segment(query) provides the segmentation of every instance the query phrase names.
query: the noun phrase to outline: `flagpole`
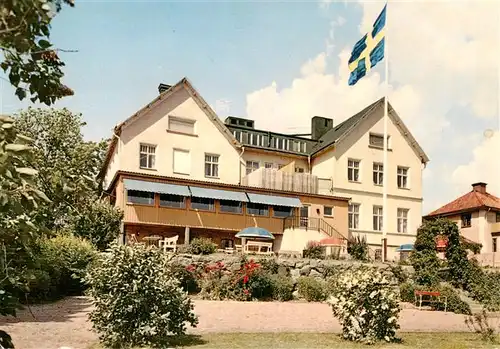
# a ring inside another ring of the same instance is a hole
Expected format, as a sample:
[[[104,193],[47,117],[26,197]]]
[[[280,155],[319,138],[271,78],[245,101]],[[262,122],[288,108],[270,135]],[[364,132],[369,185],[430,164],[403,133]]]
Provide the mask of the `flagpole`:
[[[388,221],[387,217],[388,213],[387,199],[388,183],[388,177],[389,173],[388,168],[388,105],[389,83],[389,56],[388,33],[388,0],[386,2],[386,16],[384,40],[385,82],[384,87],[385,91],[384,106],[383,135],[383,208],[382,238],[382,261],[386,263],[387,249],[387,233]]]

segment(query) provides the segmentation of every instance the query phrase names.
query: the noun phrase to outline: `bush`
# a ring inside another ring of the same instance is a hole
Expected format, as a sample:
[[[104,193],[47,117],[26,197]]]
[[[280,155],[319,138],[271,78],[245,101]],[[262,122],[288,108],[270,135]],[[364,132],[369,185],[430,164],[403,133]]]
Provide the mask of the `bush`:
[[[288,301],[293,299],[294,284],[291,278],[286,276],[276,274],[276,275],[270,275],[272,292],[273,299],[280,301]]]
[[[353,259],[361,261],[366,261],[369,259],[368,250],[368,245],[366,241],[366,236],[360,237],[359,235],[354,237],[350,237],[348,241],[347,251],[348,253]]]
[[[252,298],[257,299],[271,299],[273,294],[272,281],[269,273],[266,273],[263,269],[259,269],[254,272],[252,276],[248,282],[248,287],[251,291]]]
[[[398,284],[401,284],[407,282],[409,279],[409,274],[400,266],[402,265],[393,265],[389,264],[389,269],[396,280],[397,280]]]
[[[54,299],[68,295],[81,295],[85,288],[85,284],[82,281],[89,265],[97,256],[97,252],[95,248],[91,243],[84,239],[70,235],[62,235],[52,238],[43,238],[38,241],[38,252],[36,255],[37,263],[40,269],[32,270],[33,276],[28,283],[29,292],[28,296],[32,299],[39,300],[45,300]]]
[[[297,286],[299,295],[308,301],[308,302],[323,301],[326,299],[326,288],[324,282],[316,278],[312,277],[299,277]]]
[[[214,243],[211,239],[207,238],[194,238],[187,247],[187,253],[198,255],[206,255],[215,253],[217,250],[217,244]]]
[[[497,342],[497,333],[500,328],[498,325],[498,320],[496,321],[491,319],[485,309],[483,309],[482,312],[470,316],[465,319],[465,323],[469,328],[473,332],[480,334],[483,341],[495,343]]]
[[[169,270],[167,258],[159,249],[149,248],[136,244],[132,246],[112,246],[110,255],[102,257],[97,267],[90,270],[86,278],[90,286],[88,293],[93,299],[94,309],[89,316],[93,326],[102,342],[107,346],[113,347],[128,346],[142,346],[165,345],[170,335],[181,335],[186,333],[186,323],[195,326],[199,320],[193,311],[194,305],[187,295],[179,286],[178,280],[173,277]]]
[[[348,340],[371,343],[381,340],[390,342],[395,340],[396,331],[399,329],[398,320],[400,310],[398,293],[390,283],[390,277],[376,268],[362,267],[344,272],[338,279],[337,286],[332,296],[327,301],[332,306],[334,316],[339,319],[343,329],[343,337]]]
[[[317,259],[324,259],[325,257],[325,252],[324,248],[319,242],[315,241],[309,241],[306,246],[306,247],[303,251],[303,256],[304,258]]]
[[[184,291],[190,293],[188,294],[193,294],[199,292],[200,288],[198,284],[199,270],[193,265],[184,266],[177,263],[171,262],[168,267],[171,274],[179,281],[180,285]]]

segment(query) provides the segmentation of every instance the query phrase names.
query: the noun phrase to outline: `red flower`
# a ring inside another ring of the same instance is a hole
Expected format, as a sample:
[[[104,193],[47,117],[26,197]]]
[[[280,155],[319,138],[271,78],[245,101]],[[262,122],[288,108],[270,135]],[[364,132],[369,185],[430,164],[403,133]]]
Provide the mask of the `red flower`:
[[[243,283],[246,284],[249,280],[249,279],[248,275],[245,275],[243,279]]]
[[[250,292],[246,289],[243,290],[243,291],[245,295],[248,295],[249,293]]]
[[[190,264],[191,265],[186,266],[186,270],[189,272],[191,272],[195,271],[196,267],[194,265]]]

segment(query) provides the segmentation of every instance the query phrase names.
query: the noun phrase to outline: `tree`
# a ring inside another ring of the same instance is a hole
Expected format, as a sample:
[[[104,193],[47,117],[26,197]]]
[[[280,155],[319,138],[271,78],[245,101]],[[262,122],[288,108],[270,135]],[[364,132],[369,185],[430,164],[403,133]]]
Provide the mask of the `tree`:
[[[38,179],[40,187],[50,199],[51,203],[40,209],[37,216],[38,222],[48,230],[59,231],[71,224],[72,213],[82,213],[81,208],[87,206],[88,197],[97,202],[99,198],[98,184],[95,179],[103,162],[108,142],[103,141],[99,142],[85,141],[81,129],[85,125],[80,114],[74,114],[66,109],[41,109],[29,108],[16,116],[16,124],[20,131],[33,139],[33,155],[31,161],[31,166],[39,171]]]
[[[3,55],[3,59],[0,66],[9,77],[10,82],[16,89],[15,93],[21,101],[28,95],[33,103],[37,101],[51,106],[59,98],[73,94],[72,90],[61,82],[64,75],[62,68],[64,64],[56,53],[60,50],[54,48],[49,40],[51,19],[62,9],[64,4],[74,7],[74,0],[3,0],[0,9],[0,49]]]

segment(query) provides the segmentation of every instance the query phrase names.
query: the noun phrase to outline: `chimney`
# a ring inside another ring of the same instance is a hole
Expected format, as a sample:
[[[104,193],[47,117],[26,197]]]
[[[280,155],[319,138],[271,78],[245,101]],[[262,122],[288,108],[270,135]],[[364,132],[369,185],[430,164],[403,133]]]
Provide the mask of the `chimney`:
[[[472,183],[473,191],[474,191],[482,193],[486,193],[486,188],[487,184],[483,182],[478,182],[473,184]]]
[[[333,128],[333,119],[326,118],[318,116],[314,116],[311,121],[311,137],[313,140],[317,140],[320,138],[327,132]]]
[[[158,87],[158,90],[160,94],[167,90],[171,88],[171,85],[167,85],[167,84],[160,83]]]

